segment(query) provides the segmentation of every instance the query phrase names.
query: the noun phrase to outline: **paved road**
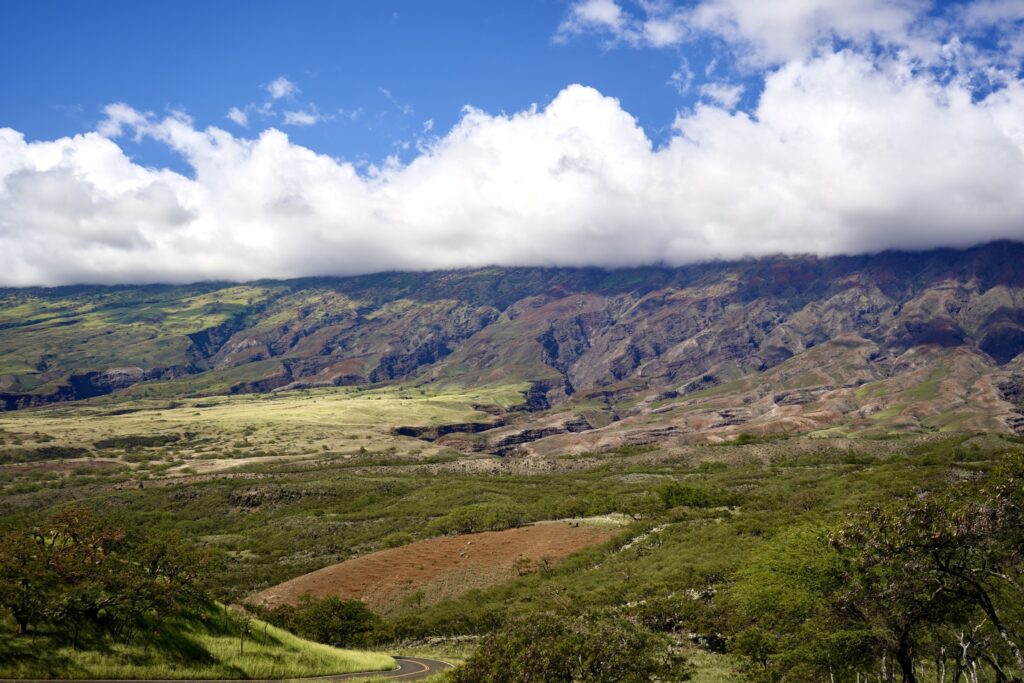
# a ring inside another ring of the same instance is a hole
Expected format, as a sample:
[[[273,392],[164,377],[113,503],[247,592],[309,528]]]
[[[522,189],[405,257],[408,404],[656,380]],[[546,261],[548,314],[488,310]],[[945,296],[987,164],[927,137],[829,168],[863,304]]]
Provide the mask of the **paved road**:
[[[367,672],[325,676],[290,680],[329,683],[359,680],[373,681],[398,679],[404,681],[416,681],[423,680],[434,674],[453,667],[446,662],[423,658],[394,656],[399,666],[396,670],[381,672]],[[219,680],[220,681],[177,679],[173,683],[282,683],[278,681],[244,680],[233,681]],[[40,679],[0,679],[0,683],[42,683]],[[99,680],[76,680],[72,683],[126,683],[123,681]],[[171,683],[170,681],[132,681],[132,683]]]
[[[303,679],[305,680],[328,681],[348,681],[356,679],[365,679],[373,675],[373,680],[386,680],[399,679],[403,681],[416,681],[425,679],[434,674],[453,667],[449,664],[442,661],[423,658],[394,656],[394,658],[399,665],[398,669],[393,671],[374,674],[359,673],[334,676],[328,676],[315,679]]]

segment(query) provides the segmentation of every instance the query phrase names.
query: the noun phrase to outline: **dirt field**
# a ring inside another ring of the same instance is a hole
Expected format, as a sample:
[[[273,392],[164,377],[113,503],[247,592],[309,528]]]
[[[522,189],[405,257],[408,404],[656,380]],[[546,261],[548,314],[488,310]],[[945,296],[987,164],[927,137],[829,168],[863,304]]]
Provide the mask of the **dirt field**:
[[[544,562],[554,562],[585,547],[608,540],[612,536],[610,527],[583,523],[576,526],[566,522],[552,522],[501,531],[436,538],[366,555],[298,577],[251,596],[247,602],[272,606],[296,603],[301,595],[308,593],[318,596],[333,595],[348,599],[358,599],[385,614],[436,602],[471,590],[495,585],[514,577],[527,566],[533,571]]]

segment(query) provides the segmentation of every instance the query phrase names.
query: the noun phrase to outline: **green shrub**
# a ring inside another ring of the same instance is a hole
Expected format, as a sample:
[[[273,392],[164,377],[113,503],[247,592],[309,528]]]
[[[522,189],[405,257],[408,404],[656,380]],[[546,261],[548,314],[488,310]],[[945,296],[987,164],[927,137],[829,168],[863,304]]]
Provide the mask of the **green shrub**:
[[[337,647],[347,647],[365,645],[369,636],[380,623],[380,618],[360,601],[354,600],[344,600],[335,596],[317,597],[306,594],[301,597],[298,606],[283,605],[265,614],[269,621],[308,639]]]
[[[475,653],[452,676],[453,683],[572,683],[579,680],[594,683],[636,683],[652,681],[681,681],[690,678],[685,660],[671,650],[669,640],[625,619],[610,615],[593,613],[570,616],[542,613],[519,618],[503,625],[501,629],[483,639]]]
[[[32,449],[12,449],[0,453],[0,464],[20,462],[35,462],[81,458],[91,455],[90,450],[80,447],[56,446],[45,446]]]
[[[386,548],[392,548],[399,547],[410,544],[414,541],[414,537],[409,532],[399,531],[384,536],[381,540],[381,544]]]
[[[156,447],[164,446],[181,441],[181,436],[174,434],[167,435],[128,435],[111,437],[99,440],[94,443],[95,448],[103,450],[112,449],[130,449]]]
[[[658,493],[663,504],[666,509],[682,506],[700,508],[716,507],[732,503],[731,497],[724,492],[694,485],[681,484],[677,482],[671,482],[660,489]]]
[[[451,535],[491,530],[501,530],[521,526],[526,520],[525,512],[520,508],[508,504],[492,503],[484,503],[458,508],[435,520],[428,527],[428,533],[435,535]]]

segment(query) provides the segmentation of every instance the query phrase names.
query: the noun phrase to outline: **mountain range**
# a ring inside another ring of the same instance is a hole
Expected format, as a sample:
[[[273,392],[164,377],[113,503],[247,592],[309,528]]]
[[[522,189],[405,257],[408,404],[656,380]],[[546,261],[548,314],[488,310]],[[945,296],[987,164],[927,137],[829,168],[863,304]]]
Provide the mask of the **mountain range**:
[[[907,432],[991,430],[1024,433],[1024,243],[998,242],[973,248],[821,258],[785,256],[675,268],[651,267],[630,269],[500,268],[245,283],[0,289],[0,409],[11,410],[99,397],[109,400],[278,392],[315,387],[388,383],[470,385],[521,384],[524,403],[510,411],[481,406],[494,420],[463,425],[408,425],[407,435],[448,442],[454,448],[497,453],[575,452],[662,440],[701,441],[766,438],[793,433],[884,438]]]

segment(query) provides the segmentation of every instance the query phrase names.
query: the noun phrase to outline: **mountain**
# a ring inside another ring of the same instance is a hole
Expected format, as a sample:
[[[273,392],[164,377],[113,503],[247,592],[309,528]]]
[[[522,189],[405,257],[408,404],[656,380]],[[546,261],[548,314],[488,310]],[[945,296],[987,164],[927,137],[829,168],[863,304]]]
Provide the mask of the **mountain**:
[[[113,399],[274,392],[313,387],[397,382],[481,385],[523,383],[524,404],[490,423],[430,432],[411,424],[409,434],[449,440],[453,446],[500,453],[592,449],[666,438],[712,440],[786,433],[881,436],[904,431],[1024,430],[1024,243],[999,242],[969,249],[827,258],[782,257],[671,268],[618,269],[504,268],[260,282],[0,290],[0,409],[10,410],[108,395]]]

